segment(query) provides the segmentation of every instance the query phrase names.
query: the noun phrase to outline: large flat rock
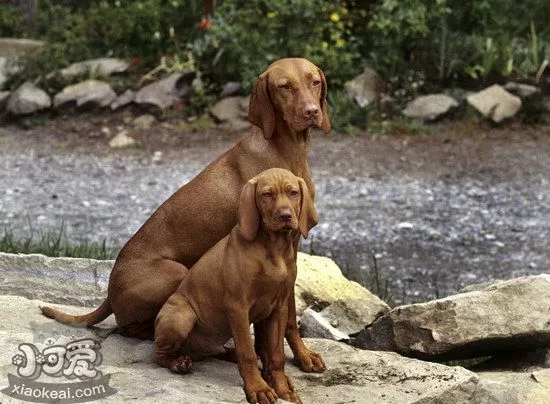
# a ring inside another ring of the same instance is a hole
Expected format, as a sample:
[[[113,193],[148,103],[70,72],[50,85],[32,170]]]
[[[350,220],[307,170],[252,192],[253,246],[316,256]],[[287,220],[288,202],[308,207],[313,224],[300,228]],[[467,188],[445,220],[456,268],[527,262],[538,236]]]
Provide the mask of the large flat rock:
[[[73,258],[52,258],[37,254],[28,255],[0,253],[0,295],[17,295],[57,303],[90,306],[100,305],[106,295],[109,277],[114,261],[110,260],[100,261],[91,259]],[[295,288],[298,312],[301,313],[309,304],[320,303],[327,305],[337,303],[341,309],[342,324],[346,324],[345,331],[349,332],[348,328],[358,331],[389,310],[388,306],[376,296],[360,285],[345,278],[336,264],[331,259],[298,253],[298,277]]]
[[[92,307],[100,304],[106,296],[109,277],[114,261],[107,260],[103,261],[79,258],[53,258],[38,254],[16,254],[0,253],[0,295],[16,295],[55,303],[79,305]]]
[[[17,349],[20,343],[34,344],[39,351],[50,345],[65,346],[75,340],[90,337],[101,343],[97,351],[101,354],[102,362],[94,365],[95,369],[110,377],[109,386],[118,391],[107,400],[113,402],[132,400],[139,402],[191,403],[244,402],[242,383],[235,364],[212,359],[197,362],[193,373],[186,375],[176,375],[153,364],[153,342],[126,338],[108,331],[113,324],[109,320],[94,332],[62,326],[42,316],[38,308],[44,302],[13,296],[0,296],[0,345],[0,390],[8,385],[8,374],[16,375],[18,367],[11,362],[14,356],[22,353]],[[443,403],[487,402],[487,392],[475,374],[460,367],[450,367],[403,357],[395,353],[362,351],[341,343],[325,340],[310,339],[305,342],[324,356],[328,369],[324,374],[304,374],[288,361],[286,369],[305,403],[367,402],[372,403]],[[36,382],[55,382],[61,384],[75,382],[63,376],[54,378],[41,373]],[[0,400],[4,403],[20,402],[3,395]],[[72,312],[81,312],[87,309],[64,306]],[[502,391],[508,391],[507,386],[500,386]]]
[[[550,346],[550,275],[543,274],[536,276],[528,276],[481,286],[468,292],[429,302],[397,307],[389,312],[359,334],[354,344],[365,349],[375,349],[396,351],[409,356],[423,358],[464,358],[489,355],[501,352]]]

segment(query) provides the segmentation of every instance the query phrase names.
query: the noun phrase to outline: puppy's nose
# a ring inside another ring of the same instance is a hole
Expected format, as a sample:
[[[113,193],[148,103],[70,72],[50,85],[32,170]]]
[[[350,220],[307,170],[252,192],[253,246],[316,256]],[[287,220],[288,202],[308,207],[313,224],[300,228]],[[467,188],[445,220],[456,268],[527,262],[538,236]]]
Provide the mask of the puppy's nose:
[[[306,118],[316,118],[319,114],[319,108],[317,105],[313,104],[308,104],[304,109],[304,114]]]
[[[287,222],[291,220],[292,218],[292,214],[290,210],[288,209],[286,209],[279,212],[279,220],[283,222]]]

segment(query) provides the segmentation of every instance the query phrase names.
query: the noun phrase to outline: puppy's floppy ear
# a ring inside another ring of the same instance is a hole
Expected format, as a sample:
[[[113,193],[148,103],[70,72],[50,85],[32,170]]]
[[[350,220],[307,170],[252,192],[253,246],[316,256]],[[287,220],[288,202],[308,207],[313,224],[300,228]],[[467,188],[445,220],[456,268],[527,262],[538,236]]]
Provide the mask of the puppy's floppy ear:
[[[319,73],[321,78],[322,86],[320,102],[322,114],[322,121],[321,128],[325,133],[329,133],[331,130],[331,124],[328,115],[328,108],[327,97],[328,89],[326,79],[322,70],[318,68]]]
[[[238,230],[242,237],[249,241],[255,240],[260,224],[260,218],[256,203],[255,193],[256,193],[256,179],[251,179],[244,185],[240,196],[238,210]]]
[[[301,197],[301,208],[299,216],[299,230],[303,237],[307,238],[310,229],[314,227],[318,222],[319,219],[312,199],[309,191],[307,186],[305,182],[302,178],[298,178],[300,187]]]
[[[268,84],[268,73],[263,73],[259,78],[253,88],[249,104],[248,119],[252,124],[258,127],[262,130],[265,139],[270,139],[273,133],[275,124],[275,115],[272,103],[269,97]]]

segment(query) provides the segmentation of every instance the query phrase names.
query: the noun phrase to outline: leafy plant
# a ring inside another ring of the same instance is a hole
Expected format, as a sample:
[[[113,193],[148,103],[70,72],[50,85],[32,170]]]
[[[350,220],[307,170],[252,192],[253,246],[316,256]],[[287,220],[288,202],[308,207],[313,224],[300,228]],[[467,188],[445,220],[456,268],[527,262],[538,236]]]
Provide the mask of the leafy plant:
[[[332,86],[340,86],[360,70],[359,65],[360,56],[356,49],[356,40],[351,37],[348,25],[348,10],[338,2],[331,2],[324,0],[278,0],[267,2],[260,0],[246,1],[240,0],[222,2],[217,10],[213,26],[204,39],[199,39],[200,47],[194,46],[199,52],[196,59],[201,59],[200,71],[209,72],[215,81],[239,80],[249,89],[262,71],[275,60],[284,57],[305,57],[322,67]]]
[[[359,107],[349,96],[345,91],[339,90],[330,92],[328,100],[331,122],[333,130],[339,133],[350,135],[355,135],[357,126],[365,127],[367,112]]]

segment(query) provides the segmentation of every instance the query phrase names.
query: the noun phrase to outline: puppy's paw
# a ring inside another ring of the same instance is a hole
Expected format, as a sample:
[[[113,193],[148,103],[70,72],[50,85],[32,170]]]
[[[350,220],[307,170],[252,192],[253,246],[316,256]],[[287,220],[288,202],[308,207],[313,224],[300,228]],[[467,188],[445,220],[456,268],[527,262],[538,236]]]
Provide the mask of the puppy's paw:
[[[193,363],[190,356],[186,356],[182,355],[176,359],[171,362],[170,367],[169,367],[172,372],[180,374],[186,374],[191,372],[193,368]]]
[[[278,400],[278,397],[274,390],[269,386],[262,380],[254,385],[247,386],[245,385],[244,389],[247,401],[250,403],[271,404],[275,404]]]
[[[296,391],[293,383],[289,377],[283,374],[283,377],[275,378],[269,383],[275,390],[279,398],[286,401],[293,403],[301,404],[301,400],[300,397]]]
[[[295,355],[294,362],[302,371],[310,373],[313,372],[317,373],[321,373],[325,371],[326,367],[321,355],[306,348],[305,349],[296,354]]]

